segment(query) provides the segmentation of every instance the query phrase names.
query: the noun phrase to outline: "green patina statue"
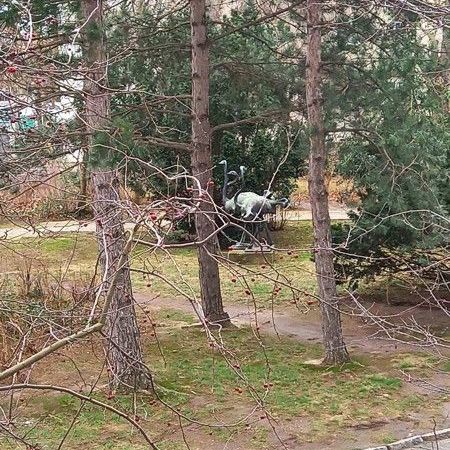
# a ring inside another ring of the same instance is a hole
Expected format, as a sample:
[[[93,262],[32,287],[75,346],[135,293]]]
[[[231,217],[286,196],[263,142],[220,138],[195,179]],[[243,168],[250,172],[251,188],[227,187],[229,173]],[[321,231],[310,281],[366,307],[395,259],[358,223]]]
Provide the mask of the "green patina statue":
[[[285,209],[289,204],[289,200],[286,198],[277,199],[273,198],[273,193],[267,190],[261,195],[243,190],[245,186],[245,174],[246,168],[240,165],[240,175],[235,171],[228,171],[228,165],[226,160],[223,160],[218,163],[224,166],[224,183],[222,189],[222,201],[225,212],[241,222],[245,229],[242,234],[240,241],[234,244],[231,248],[236,250],[241,249],[248,250],[252,249],[261,251],[270,247],[273,243],[266,217],[269,214],[274,214],[278,205]],[[229,199],[227,196],[229,188],[238,183],[240,180],[240,186]]]

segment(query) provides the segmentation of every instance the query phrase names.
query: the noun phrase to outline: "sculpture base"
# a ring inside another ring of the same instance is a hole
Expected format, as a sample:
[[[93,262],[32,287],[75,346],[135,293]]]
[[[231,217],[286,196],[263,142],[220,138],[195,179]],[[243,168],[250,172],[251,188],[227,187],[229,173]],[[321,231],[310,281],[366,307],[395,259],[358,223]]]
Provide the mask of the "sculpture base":
[[[228,248],[228,251],[237,251],[241,250],[245,251],[249,246],[251,244],[237,243]]]
[[[235,252],[256,253],[273,253],[273,248],[268,245],[264,244],[260,245],[255,245],[237,243],[233,245],[228,248],[228,252],[232,251]]]
[[[270,246],[266,245],[254,245],[254,246],[246,248],[245,251],[247,253],[272,253],[275,251]]]
[[[272,264],[274,261],[274,252],[272,248],[267,248],[266,251],[261,251],[261,246],[256,247],[251,247],[246,249],[236,250],[231,249],[227,252],[227,256],[228,260],[240,264],[247,264],[251,265],[262,264]]]

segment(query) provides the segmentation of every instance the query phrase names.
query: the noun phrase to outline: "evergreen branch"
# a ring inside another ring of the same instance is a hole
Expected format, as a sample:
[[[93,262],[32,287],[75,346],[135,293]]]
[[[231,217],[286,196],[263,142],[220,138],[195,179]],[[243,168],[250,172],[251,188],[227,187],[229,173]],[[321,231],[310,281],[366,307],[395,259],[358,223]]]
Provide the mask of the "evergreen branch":
[[[256,124],[262,122],[266,120],[271,120],[282,115],[287,114],[291,111],[289,110],[274,110],[276,111],[271,111],[247,118],[239,120],[232,122],[221,124],[212,127],[212,133],[236,127],[241,125],[250,124]]]
[[[272,19],[280,15],[290,11],[294,9],[301,4],[306,2],[304,0],[299,0],[284,8],[279,9],[270,14],[260,17],[252,21],[246,23],[238,27],[234,27],[234,28],[214,38],[211,38],[210,41],[217,41],[234,33],[242,30],[252,26],[267,22]]]
[[[147,137],[139,136],[139,139],[149,143],[160,147],[169,148],[175,150],[189,153],[193,153],[193,149],[190,143],[179,142],[166,140],[160,138],[152,137]]]

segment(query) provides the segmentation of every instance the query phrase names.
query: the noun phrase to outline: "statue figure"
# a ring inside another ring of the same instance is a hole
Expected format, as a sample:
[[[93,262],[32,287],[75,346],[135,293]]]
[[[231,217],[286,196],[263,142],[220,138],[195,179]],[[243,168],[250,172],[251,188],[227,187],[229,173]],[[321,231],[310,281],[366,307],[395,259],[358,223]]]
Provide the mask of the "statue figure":
[[[228,188],[236,183],[240,178],[236,171],[232,171],[228,172],[228,164],[226,160],[223,160],[217,163],[224,166],[224,183],[222,189],[222,201],[224,209],[228,214],[235,215],[237,214],[236,199],[237,195],[242,191],[242,187],[236,191],[234,195],[230,198],[227,198]],[[233,176],[234,178],[233,180],[229,181],[229,176]]]
[[[222,198],[225,211],[246,222],[245,226],[247,230],[243,232],[240,241],[231,247],[235,249],[248,249],[253,246],[251,240],[247,242],[250,233],[259,242],[264,242],[270,246],[273,244],[272,238],[270,233],[265,215],[275,213],[277,205],[281,205],[285,209],[289,204],[288,198],[274,199],[272,192],[265,190],[262,196],[253,192],[242,192],[245,185],[245,166],[240,166],[240,176],[234,171],[228,172],[227,160],[224,160],[219,163],[224,165],[224,185],[222,191]],[[232,198],[227,198],[227,190],[229,186],[236,183],[240,178],[241,186],[234,194]],[[235,178],[230,182],[228,176],[231,175]]]

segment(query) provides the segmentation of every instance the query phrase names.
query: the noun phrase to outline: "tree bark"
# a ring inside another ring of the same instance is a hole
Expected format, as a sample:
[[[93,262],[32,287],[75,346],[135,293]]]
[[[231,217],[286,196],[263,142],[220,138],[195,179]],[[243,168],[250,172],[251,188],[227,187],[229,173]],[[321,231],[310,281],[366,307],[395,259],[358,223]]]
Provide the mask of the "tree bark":
[[[212,197],[212,188],[209,183],[212,178],[212,164],[211,131],[209,119],[209,53],[206,28],[206,9],[205,0],[191,0],[191,34],[192,56],[191,62],[192,78],[192,138],[193,150],[191,158],[192,173],[200,183],[202,191],[207,191]],[[223,309],[218,262],[214,257],[218,249],[217,238],[212,238],[198,248],[199,275],[202,305],[205,317],[211,323],[218,322],[222,325],[229,325],[229,316]],[[193,194],[200,203],[200,210],[196,213],[195,222],[198,240],[202,241],[213,235],[216,226],[213,213],[213,206],[203,194],[196,189]]]
[[[120,270],[106,323],[106,337],[105,352],[107,357],[110,388],[128,390],[147,389],[152,387],[151,378],[143,363],[139,332],[136,317],[129,268],[127,264]],[[85,116],[88,129],[89,152],[95,151],[94,133],[104,130],[110,120],[110,99],[107,89],[107,62],[102,21],[103,17],[102,0],[83,0],[82,4],[87,30],[85,34],[85,57],[88,67],[88,71],[84,87],[85,93]],[[119,206],[119,177],[116,171],[100,170],[92,173],[93,201],[101,265],[104,280],[103,289],[105,293],[117,269],[118,262],[125,249],[126,239]]]
[[[136,317],[129,266],[127,264],[118,274],[115,291],[112,298],[110,311],[106,321],[106,330],[107,340],[105,348],[109,370],[111,388],[126,390],[152,389],[151,377],[143,363],[143,358],[140,340],[140,335]],[[124,251],[126,242],[120,208],[118,207],[120,200],[119,196],[120,182],[119,174],[114,171],[99,171],[92,174],[94,209],[102,270],[106,275],[106,281],[103,286],[103,291],[107,291],[109,283],[117,269],[118,262]]]
[[[321,27],[322,13],[320,0],[307,0],[307,31],[308,39],[307,43],[306,92],[308,119],[311,134],[310,143],[309,177],[308,181],[309,193],[312,211],[315,248],[315,266],[321,307],[323,340],[325,351],[324,364],[340,364],[349,360],[349,356],[344,342],[334,274],[333,257],[331,238],[331,224],[329,212],[328,197],[326,178],[327,153],[326,148],[322,100],[321,61]]]
[[[79,151],[81,152],[81,160],[79,164],[79,169],[80,187],[78,203],[77,208],[77,215],[81,218],[86,217],[89,213],[88,190],[88,180],[89,176],[88,169],[88,148],[86,147]]]

